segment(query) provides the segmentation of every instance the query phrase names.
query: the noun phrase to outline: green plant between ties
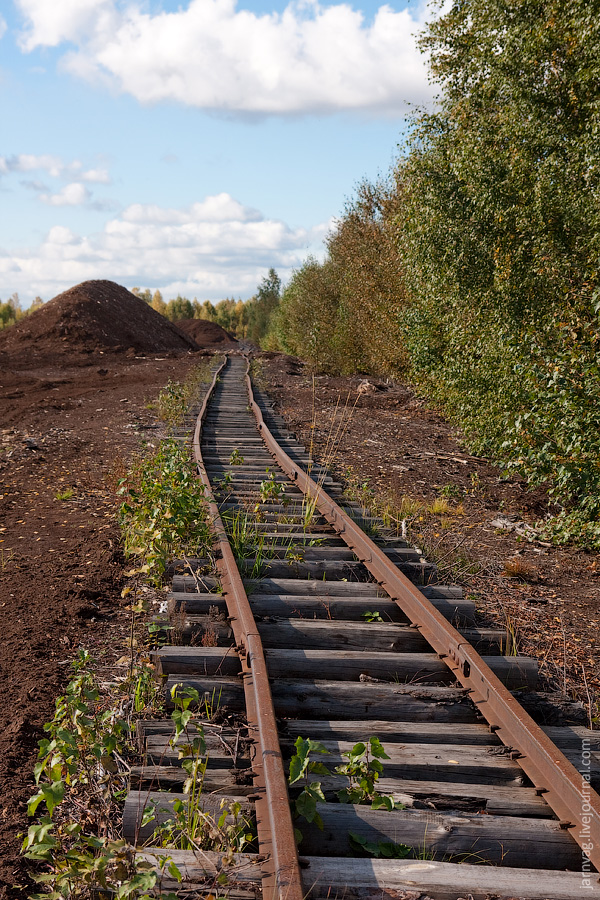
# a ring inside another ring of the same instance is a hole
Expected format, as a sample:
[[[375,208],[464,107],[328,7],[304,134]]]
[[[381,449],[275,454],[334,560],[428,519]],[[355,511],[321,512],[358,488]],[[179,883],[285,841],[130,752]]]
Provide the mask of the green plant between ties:
[[[334,773],[348,777],[349,785],[336,792],[338,802],[346,804],[361,804],[370,803],[372,809],[387,810],[402,809],[403,805],[395,802],[393,798],[377,792],[376,785],[383,770],[382,759],[390,759],[378,737],[372,736],[365,742],[360,742],[341,754],[347,761],[335,767]],[[312,775],[331,776],[331,771],[322,761],[311,759],[311,754],[329,755],[330,751],[321,742],[299,736],[294,743],[295,752],[290,761],[288,782],[292,785],[302,782],[303,788],[295,800],[295,813],[300,817],[322,829],[323,822],[316,805],[327,801],[322,788],[322,782],[310,780]]]
[[[276,501],[284,502],[285,488],[284,484],[275,480],[275,473],[267,468],[266,471],[267,478],[262,481],[259,486],[259,491],[262,503],[266,503],[271,501],[278,502]]]
[[[232,864],[235,853],[244,851],[256,838],[251,824],[244,814],[240,803],[223,800],[218,818],[204,812],[202,806],[203,785],[208,761],[208,755],[203,723],[192,719],[192,708],[204,709],[206,721],[210,720],[218,705],[201,697],[196,689],[177,683],[171,690],[171,700],[174,706],[171,716],[174,726],[174,733],[169,743],[172,749],[176,749],[182,767],[187,775],[183,787],[184,799],[177,798],[170,806],[171,815],[158,823],[149,841],[166,848],[198,851],[207,850],[224,853],[224,865]],[[157,802],[147,805],[142,820],[142,825],[151,824],[161,807]],[[227,883],[227,875],[222,872],[217,880],[220,885]]]

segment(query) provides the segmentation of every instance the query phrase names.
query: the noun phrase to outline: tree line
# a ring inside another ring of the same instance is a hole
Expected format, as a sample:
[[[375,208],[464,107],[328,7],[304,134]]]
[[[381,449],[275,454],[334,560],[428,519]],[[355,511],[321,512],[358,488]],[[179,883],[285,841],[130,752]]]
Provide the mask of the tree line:
[[[463,428],[473,449],[525,474],[535,484],[546,483],[562,510],[550,527],[563,539],[574,537],[591,546],[600,547],[600,104],[600,21],[597,5],[586,0],[457,0],[421,37],[439,93],[435,107],[413,115],[409,135],[389,173],[375,183],[361,183],[327,239],[325,260],[308,259],[291,277],[272,320],[267,340],[310,361],[318,370],[345,373],[366,371],[411,379]]]
[[[0,300],[0,330],[1,330],[14,324],[43,305],[43,301],[38,295],[28,309],[23,309],[20,301],[19,294],[15,291],[7,301]]]
[[[239,340],[248,340],[258,345],[263,342],[270,327],[272,316],[279,304],[282,286],[280,277],[272,267],[259,285],[255,295],[245,302],[240,299],[227,298],[214,304],[207,300],[200,302],[196,298],[190,299],[179,295],[175,298],[165,301],[160,290],[133,288],[132,292],[147,303],[156,311],[172,322],[192,318],[208,320],[219,325]]]

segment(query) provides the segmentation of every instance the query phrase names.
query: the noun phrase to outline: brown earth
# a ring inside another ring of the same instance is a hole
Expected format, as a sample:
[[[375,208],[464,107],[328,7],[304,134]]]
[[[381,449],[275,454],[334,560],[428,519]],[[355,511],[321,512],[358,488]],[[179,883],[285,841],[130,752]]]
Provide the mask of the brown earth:
[[[237,340],[228,332],[216,323],[201,319],[182,319],[175,323],[180,330],[193,339],[198,346],[204,348],[222,348],[226,349],[236,347],[238,344]]]
[[[88,649],[104,666],[123,654],[129,623],[120,595],[126,565],[120,552],[114,488],[132,452],[156,443],[161,431],[147,405],[169,380],[181,380],[203,354],[187,352],[188,340],[162,319],[141,301],[108,282],[92,282],[95,300],[108,289],[104,309],[88,308],[81,299],[84,285],[65,293],[0,336],[0,607],[2,614],[2,640],[0,644],[0,899],[24,897],[28,892],[25,864],[18,858],[18,833],[27,829],[26,803],[33,792],[32,770],[43,724],[52,718],[55,700],[70,677],[70,663],[79,648]],[[139,340],[123,322],[141,303],[145,330]],[[153,345],[155,352],[127,354],[90,347]],[[82,328],[86,335],[78,346],[76,336]],[[72,323],[67,311],[77,311],[77,320]],[[113,316],[114,302],[124,302]]]
[[[33,792],[32,769],[43,724],[52,717],[54,701],[69,679],[69,664],[80,647],[88,649],[107,665],[122,654],[129,622],[120,597],[125,564],[119,549],[114,487],[131,454],[147,442],[153,446],[161,434],[148,404],[169,379],[181,380],[201,354],[177,351],[178,332],[155,320],[146,304],[109,282],[89,282],[63,294],[23,322],[0,335],[0,606],[3,630],[0,657],[0,900],[25,896],[26,868],[18,857],[19,833],[27,828],[26,801]],[[358,484],[367,482],[381,498],[412,496],[420,509],[406,514],[407,526],[426,554],[438,558],[442,580],[460,579],[478,598],[487,617],[504,615],[520,636],[524,652],[537,652],[546,674],[582,697],[582,670],[592,692],[600,686],[596,647],[600,581],[597,555],[521,539],[515,531],[500,531],[491,523],[503,515],[508,525],[523,531],[549,508],[544,492],[530,493],[519,479],[503,480],[496,468],[466,452],[458,434],[406,386],[373,381],[358,392],[361,379],[317,377],[314,381],[301,362],[279,355],[264,361],[264,374],[290,425],[308,445],[312,439],[323,456],[343,409],[347,409],[333,466]],[[131,333],[122,309],[136,309],[144,316],[143,337]],[[431,502],[446,494],[450,506],[443,516],[431,512]],[[117,295],[123,303],[112,316],[104,314]],[[137,340],[155,348],[141,353]]]
[[[428,558],[438,563],[440,582],[461,582],[466,592],[474,595],[484,620],[502,622],[517,636],[521,653],[537,656],[546,687],[564,691],[581,701],[587,714],[597,717],[600,686],[600,660],[598,652],[600,612],[600,555],[568,547],[557,547],[541,539],[535,524],[552,510],[546,491],[530,490],[522,478],[507,478],[486,459],[471,456],[460,433],[405,384],[384,382],[374,378],[315,376],[298,360],[279,354],[261,354],[264,383],[290,427],[308,447],[313,440],[316,454],[355,486],[356,493],[370,503],[373,496],[384,507],[388,502],[400,532],[403,527]]]
[[[196,343],[142,300],[118,284],[105,280],[93,280],[81,283],[60,294],[12,327],[0,333],[0,362],[3,353],[27,349],[36,354],[55,353],[62,343],[66,351],[73,347],[79,350],[117,350],[139,352],[175,351],[199,349]]]

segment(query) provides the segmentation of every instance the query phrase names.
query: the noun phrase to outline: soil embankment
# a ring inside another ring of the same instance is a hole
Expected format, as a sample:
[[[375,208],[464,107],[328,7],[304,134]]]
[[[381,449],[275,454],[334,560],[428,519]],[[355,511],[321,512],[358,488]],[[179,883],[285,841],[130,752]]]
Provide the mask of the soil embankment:
[[[229,332],[216,323],[201,319],[185,319],[179,320],[175,323],[179,329],[194,340],[200,347],[209,348],[229,349],[237,346],[238,342]]]
[[[2,626],[0,658],[0,899],[22,898],[33,890],[26,877],[26,864],[20,858],[18,833],[28,829],[26,803],[34,791],[32,772],[43,724],[53,717],[54,703],[70,676],[70,662],[82,647],[108,666],[125,654],[129,616],[120,595],[126,564],[121,555],[116,517],[115,483],[125,471],[131,454],[140,449],[144,440],[152,448],[161,433],[149,404],[169,380],[181,380],[206,351],[191,352],[197,343],[124,288],[108,281],[91,281],[68,290],[25,319],[0,334],[0,606]]]
[[[39,353],[44,351],[51,354],[71,349],[93,351],[102,350],[148,352],[197,350],[199,344],[125,288],[113,282],[105,280],[93,280],[79,284],[60,294],[12,327],[0,333],[0,352],[16,352],[20,349]]]

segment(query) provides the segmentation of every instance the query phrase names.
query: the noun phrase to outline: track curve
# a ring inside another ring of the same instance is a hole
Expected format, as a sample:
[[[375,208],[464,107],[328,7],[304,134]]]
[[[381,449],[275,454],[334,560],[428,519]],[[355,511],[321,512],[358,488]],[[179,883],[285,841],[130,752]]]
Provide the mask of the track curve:
[[[215,567],[196,559],[173,578],[171,613],[184,619],[183,635],[198,646],[166,647],[156,653],[156,664],[166,680],[166,694],[177,683],[193,686],[204,698],[218,696],[225,712],[246,715],[245,753],[225,754],[215,745],[206,782],[208,814],[219,796],[240,797],[258,826],[258,854],[241,854],[230,869],[231,891],[294,900],[311,896],[478,897],[571,898],[600,895],[596,867],[600,866],[600,799],[577,767],[585,747],[592,786],[600,783],[596,733],[573,727],[541,728],[515,699],[514,690],[535,685],[534,661],[502,654],[506,639],[499,630],[477,628],[472,607],[455,586],[437,585],[435,569],[411,546],[380,530],[374,539],[365,534],[379,524],[345,498],[342,487],[311,458],[268,407],[268,398],[254,395],[246,358],[232,354],[216,375],[196,422],[193,445],[200,475],[206,487],[215,537]],[[148,764],[134,773],[125,811],[125,834],[139,843],[145,836],[140,820],[153,788],[182,789],[183,777],[169,746],[169,723],[144,729]],[[315,806],[322,825],[291,817],[299,786],[287,786],[286,776],[297,740],[318,742],[328,769],[317,777],[323,797]],[[370,738],[381,739],[386,756],[375,792],[348,796],[348,756],[356,742],[377,748]],[[186,875],[180,891],[201,893],[222,864],[218,854],[172,851]],[[393,799],[394,809],[383,808],[376,794]],[[151,861],[162,856],[157,847],[144,851]],[[293,833],[302,832],[299,859]],[[340,791],[355,802],[336,802]]]

